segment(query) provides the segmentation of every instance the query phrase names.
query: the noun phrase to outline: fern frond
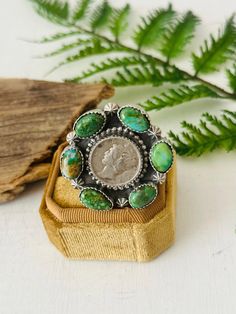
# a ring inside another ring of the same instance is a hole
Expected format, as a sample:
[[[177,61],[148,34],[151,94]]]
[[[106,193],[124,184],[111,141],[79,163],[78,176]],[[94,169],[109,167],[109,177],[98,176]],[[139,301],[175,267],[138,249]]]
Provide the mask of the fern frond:
[[[164,36],[163,43],[161,49],[162,54],[167,57],[168,62],[169,60],[178,56],[183,52],[186,46],[191,40],[194,36],[194,34],[196,27],[199,23],[200,21],[198,17],[194,15],[191,11],[188,11],[182,18],[178,20],[176,24],[170,27],[167,32]]]
[[[80,20],[85,17],[88,11],[89,7],[91,3],[91,0],[80,0],[77,4],[72,14],[72,21],[74,21],[75,22]]]
[[[236,92],[236,64],[234,64],[232,68],[232,70],[227,69],[226,72],[227,77],[228,79],[228,83],[230,87],[233,91],[234,92]]]
[[[112,69],[126,67],[135,65],[144,64],[148,63],[148,60],[145,58],[133,56],[128,57],[124,56],[126,57],[112,58],[114,59],[108,58],[100,63],[97,64],[92,62],[91,67],[89,70],[83,72],[81,75],[71,79],[67,79],[66,81],[73,82],[80,82],[86,78],[90,77],[105,71],[112,70]]]
[[[96,29],[101,28],[103,27],[109,23],[109,20],[113,11],[113,10],[109,3],[105,0],[101,5],[98,5],[94,12],[93,11],[92,16],[90,20],[90,24],[93,31],[98,30]]]
[[[121,48],[115,44],[104,42],[98,39],[93,38],[88,45],[82,48],[76,53],[72,55],[67,57],[64,61],[61,62],[48,72],[48,74],[49,74],[53,72],[62,66],[63,66],[70,63],[78,61],[82,59],[96,55],[105,54],[110,53],[116,51],[122,51],[122,48]]]
[[[49,36],[44,37],[38,40],[25,40],[32,43],[49,43],[61,40],[65,38],[74,36],[82,34],[79,32],[81,31],[70,31],[66,32],[61,32],[53,34]]]
[[[142,18],[142,24],[139,25],[138,28],[135,33],[133,38],[139,49],[142,47],[153,47],[157,44],[159,43],[173,19],[175,15],[176,14],[171,5],[166,9],[163,9],[157,10],[153,13],[152,13],[146,18]]]
[[[216,92],[209,88],[204,85],[198,85],[192,86],[190,87],[186,85],[183,85],[175,89],[170,89],[165,92],[164,92],[158,96],[154,96],[146,101],[141,105],[143,106],[145,110],[149,111],[150,110],[160,110],[167,107],[171,107],[185,103],[193,100],[205,98],[209,97],[214,98],[220,98],[220,97]]]
[[[234,19],[233,15],[226,23],[226,24],[222,33],[219,29],[219,34],[217,38],[210,34],[210,41],[205,40],[204,45],[200,47],[200,55],[192,54],[192,58],[193,64],[196,74],[201,73],[208,73],[217,71],[222,64],[231,59],[232,60],[235,55],[236,39],[236,29]]]
[[[44,56],[40,56],[40,58],[43,58],[55,56],[71,50],[75,48],[78,48],[82,46],[85,46],[91,43],[91,39],[79,39],[75,41],[68,44],[63,45],[57,49],[53,51],[43,55]]]
[[[111,32],[114,36],[116,41],[118,41],[120,36],[125,30],[128,24],[127,19],[129,15],[130,11],[130,6],[131,5],[127,4],[122,8],[114,11],[110,27]]]
[[[116,72],[112,79],[110,81],[104,78],[103,77],[103,81],[110,84],[114,86],[126,86],[139,85],[150,84],[154,86],[159,86],[167,82],[177,83],[185,79],[184,75],[178,70],[174,68],[170,69],[166,68],[160,69],[156,67],[151,67],[148,65],[139,65],[141,66],[136,66],[132,68],[125,67],[121,70]]]
[[[66,24],[68,20],[69,16],[69,7],[67,1],[57,0],[32,0],[30,1],[34,3],[35,10],[39,15],[48,20],[54,23],[61,24]]]
[[[174,143],[175,148],[178,154],[188,156],[192,155],[199,156],[205,153],[210,152],[216,149],[223,149],[227,151],[230,151],[236,148],[236,112],[224,111],[219,118],[213,116],[208,113],[203,114],[198,127],[192,124],[185,121],[182,122],[182,126],[186,131],[182,132],[180,137],[171,131],[170,130],[169,135]]]

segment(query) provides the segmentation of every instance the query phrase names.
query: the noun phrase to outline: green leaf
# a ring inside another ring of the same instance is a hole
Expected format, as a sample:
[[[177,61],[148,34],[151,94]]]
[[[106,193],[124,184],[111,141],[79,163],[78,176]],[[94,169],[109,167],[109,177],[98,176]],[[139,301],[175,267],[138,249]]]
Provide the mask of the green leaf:
[[[113,11],[112,8],[108,2],[108,1],[105,0],[100,6],[99,4],[93,13],[92,12],[92,17],[90,21],[91,26],[93,31],[94,31],[105,26],[109,23],[109,20]]]
[[[80,0],[77,4],[74,10],[72,15],[72,19],[74,22],[80,20],[85,17],[88,11],[89,7],[91,3],[91,0]]]
[[[112,58],[108,58],[100,63],[97,64],[92,62],[90,70],[84,71],[81,75],[71,79],[67,79],[66,81],[73,82],[80,82],[84,79],[95,75],[105,71],[110,70],[117,68],[127,67],[129,66],[143,64],[148,63],[147,59],[145,58],[133,56],[129,57],[124,56],[126,57]]]
[[[236,39],[236,30],[234,20],[234,16],[232,16],[226,23],[223,31],[219,33],[218,37],[216,38],[212,35],[210,35],[210,41],[205,40],[204,45],[200,47],[200,55],[192,54],[193,64],[196,74],[201,73],[209,73],[217,71],[220,67],[224,63],[229,60],[232,60],[235,55]]]
[[[48,20],[54,23],[61,24],[65,24],[68,22],[69,14],[69,7],[67,1],[53,0],[30,0],[34,3],[35,10],[39,15]]]
[[[190,87],[186,85],[183,85],[175,89],[170,89],[165,92],[164,92],[158,96],[154,96],[142,104],[145,110],[149,111],[150,110],[160,110],[167,107],[171,107],[185,103],[197,99],[210,97],[213,98],[220,98],[220,97],[216,92],[204,85],[198,85],[192,86]]]
[[[230,88],[234,91],[232,92],[236,92],[236,64],[234,64],[232,68],[232,70],[227,69],[226,71],[227,79],[228,77],[228,81]]]
[[[142,18],[142,24],[139,25],[134,35],[134,40],[140,50],[141,47],[155,47],[156,44],[159,44],[160,41],[163,37],[166,31],[173,19],[176,13],[173,10],[171,4],[167,9],[163,9],[157,10],[152,13],[146,18]]]
[[[180,71],[175,68],[170,69],[166,68],[160,69],[157,67],[146,65],[136,66],[131,68],[125,67],[120,71],[117,71],[111,80],[104,79],[103,77],[103,81],[110,84],[114,86],[127,86],[138,85],[151,84],[154,86],[159,86],[167,82],[177,83],[185,79],[184,75]]]
[[[118,41],[121,34],[126,30],[128,23],[127,19],[129,15],[130,11],[130,6],[131,5],[127,4],[121,9],[115,10],[113,15],[110,27],[110,29],[116,40],[117,41]]]
[[[230,151],[236,148],[236,112],[231,112],[225,110],[219,118],[213,116],[208,113],[203,114],[198,127],[194,125],[185,121],[182,122],[182,126],[185,130],[179,136],[170,131],[169,134],[170,137],[174,143],[174,147],[179,155],[191,156],[192,155],[199,156],[205,153],[211,152],[216,149],[222,149],[228,151]]]
[[[105,54],[110,53],[116,51],[122,51],[122,48],[121,48],[115,44],[104,42],[98,39],[93,38],[88,45],[79,50],[78,52],[70,56],[68,56],[65,60],[61,62],[48,72],[47,74],[49,74],[53,72],[62,66],[63,66],[70,63],[78,61],[82,59],[96,55]]]
[[[44,37],[39,40],[27,40],[28,42],[35,43],[48,43],[61,40],[62,39],[73,36],[81,34],[80,33],[80,31],[70,31],[66,32],[62,32],[56,33],[46,37]]]
[[[60,54],[71,50],[75,48],[78,48],[82,46],[85,46],[91,43],[91,39],[77,39],[77,40],[68,44],[62,45],[63,46],[59,48],[42,56],[38,56],[41,58],[43,58],[55,56]]]
[[[194,36],[194,34],[196,27],[199,23],[200,21],[198,17],[194,15],[191,11],[188,11],[182,18],[178,20],[176,24],[170,27],[164,37],[163,43],[161,49],[162,54],[167,57],[167,61],[178,56],[182,54],[186,46],[191,40]]]

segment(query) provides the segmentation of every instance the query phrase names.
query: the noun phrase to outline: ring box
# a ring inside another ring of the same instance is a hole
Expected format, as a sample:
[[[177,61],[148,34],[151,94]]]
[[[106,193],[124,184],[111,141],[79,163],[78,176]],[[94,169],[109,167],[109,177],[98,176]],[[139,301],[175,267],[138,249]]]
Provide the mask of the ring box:
[[[79,191],[73,188],[69,182],[60,175],[60,155],[67,143],[60,145],[54,156],[51,167],[40,209],[40,214],[49,239],[65,257],[74,259],[105,260],[147,261],[151,260],[160,254],[169,247],[173,243],[175,236],[175,202],[176,180],[176,160],[168,173],[166,182],[158,186],[159,194],[155,201],[147,207],[142,209],[134,209],[129,207],[107,211],[96,211],[83,207],[79,200]]]

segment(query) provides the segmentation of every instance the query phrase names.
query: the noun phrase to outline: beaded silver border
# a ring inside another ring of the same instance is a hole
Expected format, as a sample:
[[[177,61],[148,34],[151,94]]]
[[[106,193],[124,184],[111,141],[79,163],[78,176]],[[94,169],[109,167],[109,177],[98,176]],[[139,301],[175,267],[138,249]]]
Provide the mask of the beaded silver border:
[[[88,111],[83,114],[77,119],[76,120],[73,125],[73,130],[75,133],[74,139],[75,138],[76,140],[76,138],[84,140],[84,139],[88,139],[93,137],[100,133],[103,129],[106,123],[107,119],[105,112],[99,109],[96,109]],[[101,128],[96,132],[90,136],[86,137],[81,137],[76,134],[75,129],[77,122],[83,118],[83,117],[91,114],[94,113],[102,115],[104,118],[104,122]]]
[[[62,176],[66,179],[72,182],[73,181],[78,179],[82,173],[84,169],[85,163],[83,154],[80,149],[73,144],[69,144],[71,145],[66,146],[61,153],[60,158],[60,168]],[[62,169],[62,158],[64,153],[68,150],[70,149],[76,149],[76,151],[80,153],[82,161],[81,171],[80,171],[78,176],[75,178],[70,178],[63,174]]]
[[[157,197],[158,195],[158,191],[159,193],[157,186],[153,183],[144,183],[138,186],[129,193],[129,197],[128,200],[131,207],[135,209],[141,209],[145,208],[154,202],[154,201]],[[150,186],[154,187],[156,192],[155,196],[152,201],[146,204],[145,205],[145,206],[137,208],[138,207],[132,207],[131,203],[130,202],[130,197],[131,193],[135,192],[136,191],[140,188],[144,186]]]
[[[146,147],[144,143],[139,136],[130,131],[126,128],[120,127],[113,127],[104,131],[98,135],[93,139],[91,139],[87,146],[86,151],[86,162],[88,169],[89,174],[94,181],[102,186],[110,189],[117,190],[121,190],[126,189],[132,186],[138,182],[144,175],[147,169],[148,165],[148,154],[146,151]],[[90,155],[97,144],[101,141],[107,138],[111,138],[112,137],[119,137],[128,140],[134,144],[140,153],[142,165],[138,174],[134,179],[128,183],[124,185],[118,185],[114,186],[105,184],[95,176],[91,169],[92,167],[90,159]],[[140,143],[140,147],[138,146],[136,142]],[[135,140],[131,139],[132,136]]]
[[[114,203],[112,199],[105,193],[101,190],[97,188],[91,186],[88,186],[84,187],[80,189],[79,198],[82,204],[87,208],[97,211],[107,211],[111,210],[114,206]],[[81,199],[81,195],[83,191],[87,190],[91,190],[92,189],[98,192],[99,192],[105,196],[110,202],[111,203],[111,207],[108,209],[96,209],[86,206]]]
[[[154,143],[153,144],[150,149],[149,154],[149,160],[151,165],[154,170],[155,171],[159,174],[167,174],[170,170],[174,162],[174,151],[173,147],[170,143],[170,142],[165,139],[161,139],[159,140],[158,140]],[[155,145],[160,144],[158,143],[163,143],[167,144],[170,148],[172,152],[172,162],[168,169],[166,171],[162,172],[158,171],[153,164],[151,158],[151,154],[153,149]]]
[[[123,126],[136,133],[146,133],[150,131],[151,127],[151,122],[149,117],[145,111],[138,107],[131,105],[126,105],[121,107],[120,107],[117,112],[117,115],[120,122]],[[138,131],[134,130],[124,123],[122,121],[120,118],[120,114],[121,110],[125,109],[123,108],[132,108],[138,110],[141,114],[145,116],[149,123],[149,128],[147,130],[143,131]]]

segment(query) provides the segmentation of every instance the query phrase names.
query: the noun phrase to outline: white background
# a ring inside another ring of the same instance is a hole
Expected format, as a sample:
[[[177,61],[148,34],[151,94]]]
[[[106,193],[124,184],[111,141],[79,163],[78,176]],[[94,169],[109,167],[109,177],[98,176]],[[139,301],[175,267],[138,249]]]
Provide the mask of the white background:
[[[44,182],[33,184],[16,200],[0,206],[0,314],[76,313],[151,314],[157,313],[166,314],[231,314],[236,312],[236,233],[236,151],[230,153],[218,152],[197,159],[187,158],[178,158],[177,236],[175,245],[154,261],[142,264],[123,262],[68,261],[49,243],[38,213],[38,209],[43,190]],[[43,79],[46,72],[59,61],[61,57],[42,60],[33,57],[49,50],[54,46],[37,45],[26,42],[20,39],[36,39],[43,35],[51,34],[59,28],[46,22],[35,14],[28,0],[1,0],[0,21],[0,77],[23,77]],[[175,7],[180,10],[193,9],[204,20],[198,31],[199,42],[193,44],[194,50],[198,46],[202,36],[216,29],[236,8],[235,1],[195,0],[187,1],[175,0]],[[177,129],[180,121],[184,119],[196,122],[202,112],[207,111],[218,113],[221,108],[236,110],[236,104],[228,101],[220,102],[204,101],[193,104],[187,104],[174,110],[151,114],[152,121],[161,126],[166,133],[170,128]],[[154,89],[135,89],[133,95],[123,90],[118,91],[113,100],[123,103],[127,101],[137,102]],[[129,1],[135,8],[136,14],[146,12],[151,8],[166,5],[166,1],[134,1]],[[60,70],[46,78],[52,80],[60,80],[70,74],[77,73],[85,64],[81,63]],[[225,84],[224,77],[213,77],[219,85]],[[116,0],[112,3],[119,6],[125,2]],[[188,62],[181,61],[182,66],[189,68]]]

